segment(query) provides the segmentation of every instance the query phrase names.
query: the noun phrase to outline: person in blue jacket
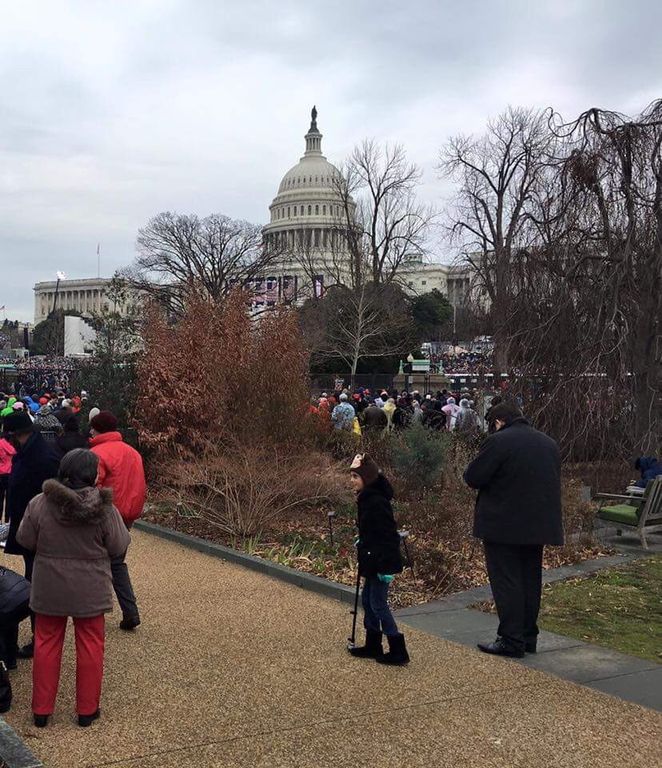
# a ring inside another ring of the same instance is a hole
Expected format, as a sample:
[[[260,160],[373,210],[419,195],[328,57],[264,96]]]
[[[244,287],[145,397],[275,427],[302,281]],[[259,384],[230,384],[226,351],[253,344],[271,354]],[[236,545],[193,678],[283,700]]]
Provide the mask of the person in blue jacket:
[[[662,474],[662,465],[655,456],[649,456],[647,457],[641,457],[637,458],[634,465],[636,469],[640,471],[642,478],[635,483],[636,487],[645,488],[649,481]]]

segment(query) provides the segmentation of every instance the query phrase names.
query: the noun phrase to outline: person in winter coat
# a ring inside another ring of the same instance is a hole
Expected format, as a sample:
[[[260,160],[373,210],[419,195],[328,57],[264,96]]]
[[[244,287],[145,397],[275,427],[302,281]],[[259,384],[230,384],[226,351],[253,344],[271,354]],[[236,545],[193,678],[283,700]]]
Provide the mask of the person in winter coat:
[[[34,424],[36,429],[40,431],[46,431],[60,434],[62,430],[62,425],[58,418],[54,414],[50,405],[41,406],[36,415]]]
[[[370,404],[363,412],[361,417],[364,430],[371,432],[383,431],[386,427],[388,423],[387,417],[382,408],[380,408],[376,405]]]
[[[396,404],[393,398],[389,397],[386,401],[383,407],[383,411],[387,417],[387,430],[390,431],[393,429],[393,417],[396,410]]]
[[[111,559],[125,553],[130,542],[129,534],[112,500],[112,491],[95,487],[100,461],[90,450],[74,449],[62,459],[57,480],[45,481],[42,493],[30,502],[16,537],[21,545],[35,554],[30,606],[36,616],[32,708],[36,727],[44,727],[54,710],[59,682],[61,660],[68,616],[73,618],[76,640],[76,700],[79,726],[86,727],[98,718],[103,672],[105,625],[104,614],[112,610],[112,590]]]
[[[357,543],[359,575],[363,578],[362,602],[366,635],[366,646],[350,648],[350,653],[356,657],[373,658],[383,664],[402,665],[409,661],[404,635],[400,632],[388,606],[388,591],[395,574],[404,570],[400,552],[400,540],[391,505],[393,490],[389,482],[370,458],[364,454],[358,454],[351,463],[350,474],[351,482],[357,497],[357,514],[358,537]],[[384,655],[382,643],[384,633],[387,638],[390,651]]]
[[[353,406],[349,403],[347,394],[343,393],[339,396],[340,402],[334,408],[331,415],[331,419],[334,425],[335,429],[340,430],[352,431],[354,420],[356,414]]]
[[[3,419],[3,435],[16,449],[8,484],[6,510],[10,523],[10,527],[4,553],[23,556],[25,567],[25,578],[31,582],[34,557],[32,552],[23,548],[17,540],[16,535],[26,509],[31,499],[40,493],[44,481],[57,475],[59,458],[40,434],[34,430],[33,424],[26,413],[17,412]],[[31,642],[19,650],[18,656],[31,659],[33,646]]]
[[[19,574],[7,568],[0,567],[0,658],[5,664],[8,670],[16,669],[17,664],[19,623],[30,616],[29,600],[30,596],[30,582]]]
[[[424,403],[422,421],[423,425],[429,429],[435,431],[443,431],[446,427],[446,417],[442,409],[441,403],[436,400],[429,400]]]
[[[114,502],[128,530],[142,513],[146,495],[146,484],[142,458],[135,449],[123,442],[122,435],[117,431],[118,423],[116,417],[108,411],[102,411],[90,420],[90,448],[99,458],[98,486],[106,488],[113,488]],[[136,599],[124,554],[118,554],[111,558],[111,569],[113,577],[113,584],[123,617],[120,623],[120,628],[130,632],[141,623]]]
[[[645,488],[650,480],[662,474],[662,463],[660,463],[656,457],[650,456],[648,457],[641,457],[637,458],[634,465],[636,469],[640,471],[641,477],[635,484],[636,487]]]
[[[88,439],[79,432],[79,422],[77,416],[73,415],[64,423],[64,432],[56,438],[56,446],[62,457],[68,452],[76,448],[86,448],[90,445]]]
[[[488,575],[500,623],[496,642],[478,644],[479,649],[486,653],[515,657],[537,652],[537,621],[541,598],[543,549],[545,545],[563,545],[563,534],[561,508],[561,464],[559,448],[555,441],[532,427],[515,403],[506,402],[493,407],[489,412],[496,430],[483,443],[477,457],[468,465],[464,476],[467,484],[478,491],[474,521],[474,535],[483,540]]]
[[[460,408],[456,416],[455,430],[468,437],[478,435],[480,428],[480,423],[478,415],[472,408],[468,399],[464,398],[460,400]]]
[[[9,476],[11,471],[12,461],[16,451],[12,444],[3,437],[0,436],[0,523],[3,519],[8,522],[8,514],[5,514],[5,499],[7,492]]]
[[[449,397],[446,404],[440,409],[446,415],[446,428],[448,431],[455,429],[457,415],[460,409],[457,405],[454,397]]]

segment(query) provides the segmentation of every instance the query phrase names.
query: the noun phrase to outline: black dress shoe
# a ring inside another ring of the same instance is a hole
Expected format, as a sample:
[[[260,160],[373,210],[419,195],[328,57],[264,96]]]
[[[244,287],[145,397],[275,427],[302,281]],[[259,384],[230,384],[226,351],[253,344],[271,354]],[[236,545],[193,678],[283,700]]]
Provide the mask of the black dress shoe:
[[[498,637],[494,642],[488,643],[478,643],[477,646],[481,651],[488,654],[516,658],[522,658],[525,654],[524,650],[518,650],[506,644],[504,640]]]
[[[34,641],[30,641],[30,642],[23,646],[18,649],[16,655],[20,658],[25,659],[29,659],[33,658],[34,652]]]
[[[43,728],[47,726],[50,715],[33,714],[34,725],[39,728]]]
[[[533,640],[535,641],[526,641],[525,644],[525,651],[526,653],[535,654],[537,651],[537,641]]]
[[[81,727],[88,727],[96,720],[100,717],[100,711],[98,708],[96,712],[90,715],[78,715],[78,725]]]
[[[121,630],[128,631],[132,631],[139,626],[141,622],[140,618],[137,614],[136,616],[124,616],[119,625]]]

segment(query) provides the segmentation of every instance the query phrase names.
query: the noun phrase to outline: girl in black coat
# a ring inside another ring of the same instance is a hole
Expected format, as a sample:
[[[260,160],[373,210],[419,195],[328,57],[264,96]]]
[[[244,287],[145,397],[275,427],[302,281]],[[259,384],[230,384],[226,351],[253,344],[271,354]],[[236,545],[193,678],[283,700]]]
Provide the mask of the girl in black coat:
[[[400,538],[395,521],[391,504],[393,490],[389,482],[370,458],[362,453],[355,457],[350,469],[351,484],[357,495],[357,514],[358,537],[357,544],[359,573],[364,579],[362,598],[366,636],[366,646],[349,649],[353,656],[367,658],[374,658],[381,663],[397,665],[406,664],[409,660],[404,637],[399,631],[388,605],[388,591],[395,574],[401,572],[403,568],[400,552]],[[384,655],[382,644],[383,633],[387,636],[390,651]]]

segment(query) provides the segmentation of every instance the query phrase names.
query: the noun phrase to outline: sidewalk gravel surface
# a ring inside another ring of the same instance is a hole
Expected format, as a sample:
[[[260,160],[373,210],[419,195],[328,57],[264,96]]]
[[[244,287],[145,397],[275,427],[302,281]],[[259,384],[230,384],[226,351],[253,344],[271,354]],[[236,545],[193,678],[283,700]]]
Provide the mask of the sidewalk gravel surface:
[[[390,668],[350,657],[345,648],[350,622],[349,610],[340,603],[141,532],[134,532],[128,559],[144,622],[133,635],[119,631],[117,612],[108,618],[106,666],[101,720],[86,731],[77,727],[74,718],[73,632],[69,629],[60,694],[52,725],[42,731],[32,727],[30,709],[30,663],[23,661],[13,676],[16,703],[6,719],[48,768],[112,766],[131,768],[220,768],[352,766],[454,766],[553,768],[658,768],[662,763],[662,715],[504,660],[488,656],[418,631],[407,630],[413,662],[406,668]]]

